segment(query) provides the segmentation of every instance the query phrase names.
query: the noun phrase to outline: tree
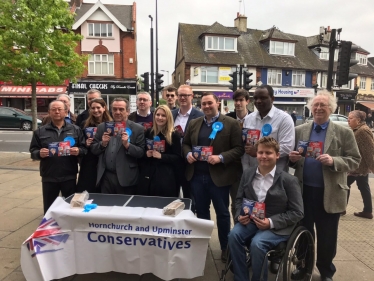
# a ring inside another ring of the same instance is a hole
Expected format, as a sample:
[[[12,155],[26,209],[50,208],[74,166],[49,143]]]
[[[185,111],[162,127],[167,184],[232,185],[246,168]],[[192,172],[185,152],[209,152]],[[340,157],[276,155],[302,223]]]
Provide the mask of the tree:
[[[62,0],[0,0],[0,81],[11,82],[16,85],[31,85],[32,91],[32,107],[33,131],[37,128],[36,86],[38,82],[48,85],[61,85],[65,79],[74,79],[82,74],[85,69],[85,63],[88,57],[77,54],[74,50],[78,43],[83,37],[73,32],[71,28],[74,23],[74,14],[70,12],[68,4]]]

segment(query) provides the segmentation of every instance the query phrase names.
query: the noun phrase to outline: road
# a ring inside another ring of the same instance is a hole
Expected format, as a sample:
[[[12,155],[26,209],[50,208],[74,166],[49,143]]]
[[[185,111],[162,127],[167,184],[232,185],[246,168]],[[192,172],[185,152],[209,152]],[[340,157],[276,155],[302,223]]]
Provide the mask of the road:
[[[30,131],[12,130],[0,130],[0,151],[3,152],[29,152],[29,147],[31,140],[32,136],[32,132]]]

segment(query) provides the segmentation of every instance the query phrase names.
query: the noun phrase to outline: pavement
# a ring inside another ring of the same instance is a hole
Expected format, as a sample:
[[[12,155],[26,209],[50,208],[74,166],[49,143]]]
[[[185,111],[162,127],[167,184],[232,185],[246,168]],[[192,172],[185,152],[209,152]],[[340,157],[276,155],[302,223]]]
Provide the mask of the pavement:
[[[29,153],[6,153],[0,152],[0,261],[0,281],[25,281],[20,265],[20,250],[22,242],[36,229],[43,216],[41,184],[39,173],[39,161],[31,161]],[[368,280],[374,280],[374,220],[363,219],[354,216],[352,212],[361,211],[363,206],[360,193],[355,185],[352,188],[346,216],[342,217],[339,226],[338,248],[336,257],[334,261],[337,271],[334,277],[334,281]],[[220,250],[216,226],[212,234],[207,252],[204,276],[192,279],[196,281],[207,281],[218,280],[224,265],[220,260]],[[102,274],[94,274],[76,275],[62,279],[64,281],[102,281],[117,281],[121,280],[132,281],[156,281],[161,280],[149,273],[142,276],[111,272]],[[315,268],[312,281],[319,281],[320,279],[317,269]],[[230,272],[225,280],[232,281],[234,277]],[[212,220],[216,220],[213,207],[211,207]],[[269,281],[274,280],[274,275],[269,274]],[[374,178],[370,178],[370,183],[374,185]]]

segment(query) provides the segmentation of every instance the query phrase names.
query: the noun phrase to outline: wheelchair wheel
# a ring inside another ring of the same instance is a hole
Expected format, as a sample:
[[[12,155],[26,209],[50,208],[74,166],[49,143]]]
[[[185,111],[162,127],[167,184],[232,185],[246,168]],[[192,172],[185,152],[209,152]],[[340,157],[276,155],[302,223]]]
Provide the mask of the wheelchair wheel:
[[[294,230],[289,239],[287,245],[284,257],[283,258],[283,281],[291,281],[291,275],[294,270],[299,269],[305,270],[306,273],[303,281],[310,281],[312,278],[312,271],[313,273],[315,255],[314,240],[311,234],[305,227],[299,226]]]

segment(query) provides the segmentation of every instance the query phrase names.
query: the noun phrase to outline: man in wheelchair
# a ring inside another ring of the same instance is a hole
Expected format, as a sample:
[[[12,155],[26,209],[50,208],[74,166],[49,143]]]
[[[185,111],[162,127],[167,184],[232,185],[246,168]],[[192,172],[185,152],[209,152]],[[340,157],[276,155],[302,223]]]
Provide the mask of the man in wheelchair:
[[[250,240],[250,255],[253,275],[251,281],[260,281],[262,269],[263,261],[267,252],[277,246],[280,242],[287,241],[289,237],[296,225],[303,217],[303,202],[300,188],[297,178],[276,168],[276,162],[280,155],[279,151],[280,149],[279,145],[275,139],[271,137],[263,137],[256,143],[258,166],[246,169],[243,173],[236,200],[236,224],[229,234],[228,240],[228,244],[232,260],[235,281],[242,281],[249,280],[249,272],[246,263],[246,254],[244,246],[248,245]],[[258,202],[265,202],[265,218],[261,219],[250,215],[240,215],[244,198]],[[267,270],[265,270],[263,280],[267,281]]]

